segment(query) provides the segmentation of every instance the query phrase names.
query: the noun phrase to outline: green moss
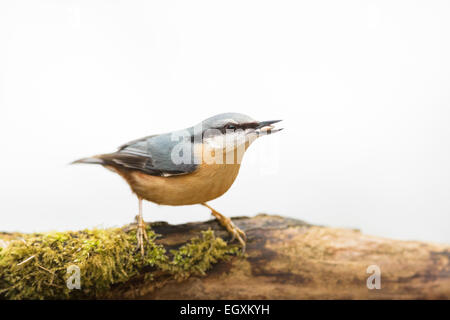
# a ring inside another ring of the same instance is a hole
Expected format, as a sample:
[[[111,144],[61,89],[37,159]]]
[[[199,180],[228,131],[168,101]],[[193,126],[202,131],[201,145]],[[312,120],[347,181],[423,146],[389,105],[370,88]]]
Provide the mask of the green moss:
[[[214,264],[228,256],[237,253],[237,247],[230,248],[225,241],[220,238],[216,238],[211,230],[209,230],[202,233],[202,238],[195,238],[189,243],[176,250],[172,250],[173,258],[169,265],[169,269],[176,279],[183,279],[188,278],[191,274],[202,275]]]
[[[52,299],[91,298],[100,297],[106,294],[112,286],[126,282],[132,278],[144,273],[147,280],[151,282],[155,273],[168,275],[178,280],[187,278],[192,275],[203,275],[214,263],[227,259],[239,250],[235,247],[230,246],[220,238],[215,237],[212,230],[203,231],[200,237],[195,238],[177,250],[172,250],[168,254],[163,246],[155,243],[157,236],[152,230],[146,230],[150,241],[146,245],[146,254],[144,258],[139,253],[135,253],[136,243],[136,231],[126,233],[121,229],[108,229],[106,230],[85,230],[77,232],[57,232],[41,234],[23,235],[23,239],[11,241],[8,245],[0,251],[0,298],[13,299]],[[81,290],[70,290],[67,286],[66,281],[72,274],[66,270],[73,264],[80,269]]]

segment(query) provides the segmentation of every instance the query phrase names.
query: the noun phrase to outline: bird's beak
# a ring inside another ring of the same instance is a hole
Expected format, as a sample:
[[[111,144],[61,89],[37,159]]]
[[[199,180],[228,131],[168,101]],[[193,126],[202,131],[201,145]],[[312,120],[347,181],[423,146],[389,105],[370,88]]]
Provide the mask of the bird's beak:
[[[259,134],[270,134],[278,132],[282,130],[284,128],[274,129],[276,128],[272,125],[279,122],[283,120],[269,120],[267,121],[263,121],[259,122],[257,126],[255,131]]]

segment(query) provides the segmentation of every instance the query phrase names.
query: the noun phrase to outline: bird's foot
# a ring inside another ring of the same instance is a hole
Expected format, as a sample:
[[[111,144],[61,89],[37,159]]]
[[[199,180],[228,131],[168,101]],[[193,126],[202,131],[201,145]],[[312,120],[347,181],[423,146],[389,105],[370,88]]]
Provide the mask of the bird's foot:
[[[146,225],[142,217],[138,215],[136,218],[137,223],[136,230],[137,244],[136,251],[140,250],[142,256],[146,255],[145,254],[144,243],[144,239],[147,243],[149,242]]]
[[[232,237],[231,241],[238,240],[242,246],[242,251],[244,254],[246,247],[246,242],[247,238],[245,232],[243,231],[234,224],[230,218],[226,217],[214,210],[213,209],[212,213],[218,220],[221,225],[225,227]]]

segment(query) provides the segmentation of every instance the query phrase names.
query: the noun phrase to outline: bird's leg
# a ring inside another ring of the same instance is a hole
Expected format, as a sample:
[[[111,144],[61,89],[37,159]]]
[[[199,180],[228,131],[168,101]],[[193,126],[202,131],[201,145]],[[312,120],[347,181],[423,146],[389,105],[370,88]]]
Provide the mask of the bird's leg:
[[[143,219],[142,210],[142,198],[138,197],[139,203],[139,213],[137,217],[136,215],[137,225],[136,235],[137,239],[137,249],[141,251],[142,256],[144,256],[145,251],[144,250],[144,238],[148,243],[148,238],[146,229],[146,225]]]
[[[232,242],[235,238],[236,239],[241,243],[243,252],[245,252],[247,238],[244,232],[236,226],[234,224],[230,218],[226,217],[218,212],[207,204],[206,203],[202,203],[202,205],[210,209],[211,210],[211,214],[218,220],[220,224],[226,228],[228,232],[232,235]]]

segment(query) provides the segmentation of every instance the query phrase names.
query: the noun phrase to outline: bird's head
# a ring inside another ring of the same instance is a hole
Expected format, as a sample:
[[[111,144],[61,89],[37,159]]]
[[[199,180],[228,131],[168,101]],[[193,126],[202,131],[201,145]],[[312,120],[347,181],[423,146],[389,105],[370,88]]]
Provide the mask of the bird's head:
[[[277,129],[272,125],[282,120],[258,121],[246,115],[238,113],[222,113],[209,118],[203,121],[194,127],[194,134],[195,142],[201,142],[205,148],[215,153],[222,151],[226,153],[239,150],[243,153],[253,141],[260,137],[274,133],[282,130],[282,128]]]

